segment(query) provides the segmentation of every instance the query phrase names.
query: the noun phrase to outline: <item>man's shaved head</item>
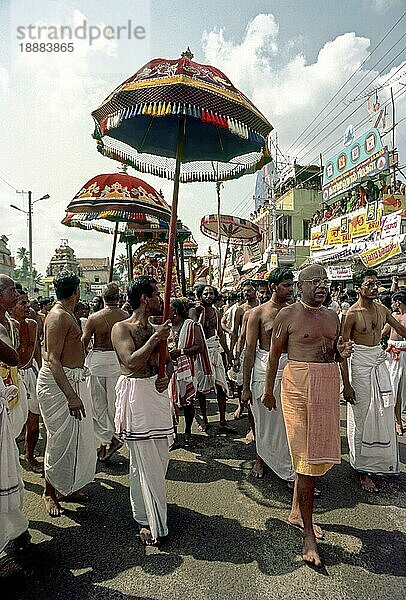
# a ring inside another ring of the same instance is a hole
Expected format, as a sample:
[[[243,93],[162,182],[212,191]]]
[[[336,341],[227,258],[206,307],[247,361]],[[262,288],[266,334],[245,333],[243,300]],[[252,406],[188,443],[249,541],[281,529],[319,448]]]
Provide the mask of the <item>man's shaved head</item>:
[[[319,277],[323,278],[327,278],[327,274],[325,269],[322,265],[315,263],[304,268],[299,274],[299,279],[298,277],[299,282],[306,280],[308,280]]]

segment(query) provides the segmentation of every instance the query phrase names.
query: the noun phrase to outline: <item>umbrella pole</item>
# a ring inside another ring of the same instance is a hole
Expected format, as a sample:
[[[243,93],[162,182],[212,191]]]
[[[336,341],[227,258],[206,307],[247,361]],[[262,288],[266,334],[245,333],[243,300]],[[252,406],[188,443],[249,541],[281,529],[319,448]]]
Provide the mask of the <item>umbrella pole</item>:
[[[217,200],[217,210],[218,232],[218,273],[219,287],[221,290],[220,274],[221,276],[221,236],[220,221],[221,199],[220,190],[221,186],[221,182],[217,180],[216,184]]]
[[[181,281],[182,293],[185,298],[186,295],[186,285],[185,264],[184,249],[183,244],[184,244],[183,240],[180,240],[179,243],[180,258],[181,266]]]
[[[220,287],[219,285],[220,290],[221,290],[223,283],[225,273],[226,263],[228,257],[230,242],[230,238],[228,238],[227,241],[224,259],[223,265],[220,282]]]
[[[133,273],[132,252],[132,244],[129,242],[127,242],[127,268],[128,282],[132,281],[133,277]]]
[[[180,172],[182,155],[185,136],[186,123],[186,119],[185,115],[181,115],[179,122],[178,136],[176,154],[176,162],[174,178],[173,196],[171,210],[171,215],[168,239],[168,250],[166,267],[165,288],[164,298],[163,319],[164,323],[168,319],[170,308],[171,287],[172,279],[172,273],[174,257],[174,249],[176,237],[177,214],[179,187]],[[165,377],[165,372],[166,354],[167,346],[166,342],[161,342],[159,350],[159,377]]]
[[[119,226],[118,220],[115,225],[114,236],[112,250],[110,267],[109,276],[109,283],[112,282],[113,278],[113,273],[115,256],[116,248],[118,233],[118,224]]]

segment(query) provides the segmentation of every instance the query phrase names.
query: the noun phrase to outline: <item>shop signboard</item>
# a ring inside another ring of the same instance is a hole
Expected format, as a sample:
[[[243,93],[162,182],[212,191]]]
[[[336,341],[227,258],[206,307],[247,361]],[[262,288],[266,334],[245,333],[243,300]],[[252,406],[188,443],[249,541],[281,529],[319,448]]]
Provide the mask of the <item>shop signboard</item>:
[[[383,240],[379,246],[361,253],[360,257],[362,261],[366,267],[373,267],[401,253],[399,241],[392,240],[386,244]]]
[[[330,266],[326,268],[328,279],[335,281],[343,281],[352,279],[353,273],[351,266]]]
[[[396,236],[401,234],[401,222],[402,218],[401,215],[401,211],[396,212],[382,217],[381,224],[381,238],[387,238]]]
[[[383,207],[383,211],[384,215],[387,215],[396,212],[400,210],[402,217],[406,217],[406,196],[397,194],[384,195],[381,203]]]
[[[377,207],[377,203],[371,203],[367,207],[359,209],[347,216],[343,217],[338,217],[311,229],[311,251],[316,251],[321,249],[326,246],[343,245],[351,243],[354,239],[368,236],[372,233],[380,231],[380,226],[382,214],[382,209]]]
[[[366,177],[371,177],[388,168],[389,164],[388,148],[383,146],[378,129],[372,128],[361,136],[345,147],[338,153],[329,159],[326,163],[323,174],[323,183],[322,187],[323,195],[323,200],[327,201],[359,184]]]

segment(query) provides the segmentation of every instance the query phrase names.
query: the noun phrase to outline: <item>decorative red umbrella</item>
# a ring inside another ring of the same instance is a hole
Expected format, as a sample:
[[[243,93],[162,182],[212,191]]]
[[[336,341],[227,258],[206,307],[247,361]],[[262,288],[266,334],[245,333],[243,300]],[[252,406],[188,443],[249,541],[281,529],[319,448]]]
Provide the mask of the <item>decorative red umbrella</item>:
[[[96,230],[109,233],[114,233],[109,280],[112,280],[115,251],[119,229],[125,230],[126,224],[145,233],[158,229],[167,229],[171,214],[171,209],[160,194],[151,186],[141,179],[131,176],[125,173],[100,174],[94,177],[85,184],[77,193],[66,209],[67,214],[62,221],[64,225]],[[113,230],[110,222],[115,223]]]
[[[193,55],[189,49],[178,59],[172,60],[159,58],[149,62],[114,90],[92,114],[96,125],[94,135],[101,153],[132,166],[142,172],[147,172],[174,180],[171,221],[168,248],[166,283],[164,305],[164,318],[168,318],[170,299],[170,279],[172,271],[177,213],[179,182],[208,181],[221,181],[237,178],[248,173],[253,173],[271,159],[268,144],[268,136],[273,127],[246,96],[236,89],[227,77],[215,67],[192,62]],[[159,366],[163,374],[163,360]]]
[[[258,226],[251,221],[231,215],[213,214],[204,216],[201,220],[200,228],[203,234],[212,239],[226,241],[226,251],[220,279],[220,289],[223,282],[227,257],[230,244],[248,245],[259,242],[262,238],[262,234]]]

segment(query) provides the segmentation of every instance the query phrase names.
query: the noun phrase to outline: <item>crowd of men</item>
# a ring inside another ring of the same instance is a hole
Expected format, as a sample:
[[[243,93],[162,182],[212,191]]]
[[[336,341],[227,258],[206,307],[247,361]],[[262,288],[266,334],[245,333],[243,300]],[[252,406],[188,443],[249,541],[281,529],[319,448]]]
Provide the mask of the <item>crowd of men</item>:
[[[56,301],[36,305],[12,279],[0,274],[0,552],[12,542],[20,548],[29,542],[28,522],[23,512],[23,485],[17,441],[25,440],[24,465],[38,473],[44,471],[43,503],[49,516],[59,517],[66,502],[86,503],[90,498],[83,488],[94,479],[97,460],[104,464],[126,443],[130,456],[129,485],[131,508],[143,544],[160,546],[168,534],[165,480],[170,451],[180,446],[177,431],[181,412],[185,420],[184,446],[193,449],[192,425],[196,416],[203,435],[214,424],[207,417],[207,394],[214,392],[219,408],[219,432],[235,435],[236,429],[226,417],[228,398],[239,397],[235,420],[247,409],[249,418],[248,439],[255,440],[256,457],[251,475],[261,479],[268,468],[294,489],[289,523],[303,530],[303,561],[318,567],[322,564],[316,543],[324,534],[313,521],[315,480],[341,461],[340,418],[340,396],[347,401],[347,431],[350,461],[365,492],[378,492],[377,476],[399,474],[397,434],[402,436],[406,393],[406,290],[389,293],[390,309],[380,299],[381,288],[376,271],[369,269],[356,273],[352,290],[331,292],[325,269],[317,263],[300,270],[297,283],[291,270],[276,267],[265,282],[245,281],[238,292],[222,298],[211,284],[198,285],[187,299],[175,298],[171,303],[169,320],[162,322],[162,301],[157,282],[150,274],[137,277],[130,283],[125,304],[116,283],[106,284],[101,298],[95,298],[90,316],[80,298],[79,277],[65,270],[54,278]],[[39,461],[36,451],[41,417],[47,434],[44,461]],[[200,415],[194,414],[198,403]]]

